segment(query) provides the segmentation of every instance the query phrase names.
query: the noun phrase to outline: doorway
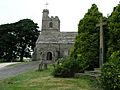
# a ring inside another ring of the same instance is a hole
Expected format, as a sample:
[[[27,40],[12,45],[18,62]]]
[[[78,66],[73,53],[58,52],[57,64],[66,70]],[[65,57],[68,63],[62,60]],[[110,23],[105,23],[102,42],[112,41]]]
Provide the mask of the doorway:
[[[52,60],[52,54],[53,53],[49,52],[47,54],[47,60]]]

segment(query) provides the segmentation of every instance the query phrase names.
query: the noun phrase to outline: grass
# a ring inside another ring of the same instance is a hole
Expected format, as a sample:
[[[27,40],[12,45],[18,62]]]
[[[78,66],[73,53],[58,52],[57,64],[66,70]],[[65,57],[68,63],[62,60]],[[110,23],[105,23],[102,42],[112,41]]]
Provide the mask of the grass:
[[[83,76],[79,78],[54,78],[51,74],[52,70],[53,70],[52,66],[49,66],[49,69],[41,71],[34,70],[23,74],[18,75],[14,77],[13,77],[3,80],[0,81],[0,90],[103,90],[98,87],[99,85],[97,81],[97,80],[94,79],[88,76]]]

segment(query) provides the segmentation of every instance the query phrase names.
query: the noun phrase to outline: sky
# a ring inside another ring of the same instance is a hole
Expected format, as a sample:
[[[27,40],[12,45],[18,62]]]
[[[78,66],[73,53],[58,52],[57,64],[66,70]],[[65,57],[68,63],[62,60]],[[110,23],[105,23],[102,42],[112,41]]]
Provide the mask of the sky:
[[[46,7],[46,2],[48,3],[47,8],[48,10],[49,8],[49,16],[58,16],[60,20],[61,25],[60,26],[60,30],[66,32],[77,32],[77,29],[79,21],[84,17],[85,13],[87,13],[88,9],[90,9],[91,5],[95,3],[98,7],[100,12],[102,12],[104,16],[110,15],[113,10],[113,6],[114,8],[120,1],[120,0],[0,0],[0,24],[13,23],[18,21],[22,19],[26,19],[27,18],[32,20],[36,23],[38,23],[39,29],[40,30],[41,30],[42,18],[42,12]]]

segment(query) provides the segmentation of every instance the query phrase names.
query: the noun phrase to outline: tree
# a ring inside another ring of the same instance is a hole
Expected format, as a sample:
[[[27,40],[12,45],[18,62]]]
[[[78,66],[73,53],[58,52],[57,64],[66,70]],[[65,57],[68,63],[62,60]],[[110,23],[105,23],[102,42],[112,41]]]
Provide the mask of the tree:
[[[34,49],[36,40],[37,40],[39,33],[38,29],[36,28],[38,28],[37,24],[32,21],[33,20],[28,19],[24,19],[22,20],[21,20],[15,23],[15,26],[16,30],[15,30],[17,41],[18,56],[20,57],[20,61],[23,61],[23,57],[26,56],[27,57],[31,56],[29,52]]]
[[[101,83],[103,87],[104,90],[119,90],[120,88],[120,46],[119,48],[120,42],[120,4],[119,4],[115,7],[114,7],[113,11],[110,16],[109,16],[107,20],[108,24],[108,29],[109,33],[108,31],[109,35],[108,46],[107,56],[108,62],[104,64],[104,66],[102,68],[101,79]]]
[[[120,50],[120,46],[119,48],[120,42],[120,4],[119,4],[115,7],[114,8],[114,9],[110,16],[108,18],[108,23],[109,37],[110,37],[109,40],[108,47],[109,45],[108,50],[108,57],[110,57],[112,53],[118,50]]]
[[[14,36],[14,31],[13,24],[3,24],[5,25],[0,25],[0,58],[4,58],[6,61],[13,61],[16,57],[17,56],[16,53],[17,48],[16,47],[16,40],[17,42],[15,35]]]
[[[5,61],[9,61],[13,60],[12,61],[16,59],[18,57],[20,57],[20,61],[23,61],[23,57],[31,57],[31,55],[30,51],[34,49],[36,40],[37,40],[39,33],[37,24],[32,21],[33,20],[28,19],[25,19],[21,20],[15,23],[0,25],[0,58],[3,58],[7,60]]]
[[[81,20],[80,21],[78,27],[78,37],[77,35],[76,40],[74,46],[74,50],[72,50],[71,54],[71,58],[78,61],[79,63],[80,61],[81,68],[85,69],[89,67],[91,69],[95,68],[94,67],[94,63],[97,62],[98,62],[99,50],[99,30],[100,29],[96,28],[96,24],[100,22],[99,21],[100,17],[102,17],[102,15],[98,10],[97,6],[94,3],[92,6],[85,15],[83,19]]]

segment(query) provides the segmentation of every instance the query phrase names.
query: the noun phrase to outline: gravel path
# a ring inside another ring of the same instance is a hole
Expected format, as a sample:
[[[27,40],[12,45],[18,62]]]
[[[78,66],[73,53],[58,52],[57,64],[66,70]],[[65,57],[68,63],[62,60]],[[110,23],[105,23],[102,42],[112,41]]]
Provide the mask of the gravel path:
[[[26,72],[32,69],[37,69],[39,64],[39,61],[34,61],[30,63],[26,63],[21,65],[19,64],[15,66],[7,67],[0,68],[0,80],[8,78],[19,74],[22,73]]]

